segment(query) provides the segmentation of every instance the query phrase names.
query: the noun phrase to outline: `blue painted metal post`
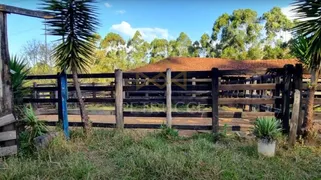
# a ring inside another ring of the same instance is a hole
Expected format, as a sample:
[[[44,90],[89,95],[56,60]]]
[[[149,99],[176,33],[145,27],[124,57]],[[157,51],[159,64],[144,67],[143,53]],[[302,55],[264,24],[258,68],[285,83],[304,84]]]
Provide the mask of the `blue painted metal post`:
[[[58,77],[58,85],[59,89],[58,90],[58,105],[59,121],[62,122],[62,127],[66,138],[69,139],[69,133],[68,114],[67,103],[68,95],[67,76],[65,72],[66,71],[64,71],[60,73]]]

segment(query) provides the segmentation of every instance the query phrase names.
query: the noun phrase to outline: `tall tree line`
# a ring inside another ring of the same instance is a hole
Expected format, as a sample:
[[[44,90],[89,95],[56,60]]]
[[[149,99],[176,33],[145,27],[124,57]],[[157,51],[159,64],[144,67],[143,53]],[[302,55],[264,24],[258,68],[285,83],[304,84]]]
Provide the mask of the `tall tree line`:
[[[288,41],[284,41],[284,35],[296,24],[284,15],[279,7],[275,7],[259,16],[253,9],[239,9],[235,10],[230,14],[225,13],[220,16],[214,21],[211,34],[205,33],[197,40],[193,42],[189,36],[185,32],[181,32],[176,39],[171,40],[156,38],[150,42],[145,41],[142,36],[141,32],[137,31],[129,40],[125,40],[121,35],[111,32],[104,36],[96,34],[92,39],[96,46],[94,60],[90,64],[89,71],[93,73],[96,72],[112,72],[117,68],[125,70],[132,69],[150,63],[154,63],[168,57],[202,57],[225,58],[237,60],[252,59],[284,59],[293,57],[290,50],[292,40]],[[29,54],[29,58],[40,56],[31,53],[39,52],[29,50],[25,47],[25,54]],[[40,70],[44,61],[41,63],[35,63]],[[33,47],[28,44],[27,47]],[[40,55],[43,52],[39,51]]]

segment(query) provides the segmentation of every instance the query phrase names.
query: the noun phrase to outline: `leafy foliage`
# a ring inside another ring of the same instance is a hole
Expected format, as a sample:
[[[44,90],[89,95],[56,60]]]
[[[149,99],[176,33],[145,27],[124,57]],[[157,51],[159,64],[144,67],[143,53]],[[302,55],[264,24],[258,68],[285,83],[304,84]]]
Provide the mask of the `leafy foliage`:
[[[321,16],[321,0],[295,0],[293,4],[295,7],[293,11],[297,13],[298,19],[297,17],[298,23],[293,29],[296,34],[302,34],[300,35],[310,40],[309,47],[304,58],[311,59],[310,66],[312,68],[318,68],[320,67],[321,59],[321,20],[320,22]]]
[[[306,57],[309,47],[309,41],[306,37],[302,36],[298,36],[299,37],[295,37],[297,38],[293,40],[291,49],[293,54],[303,63],[303,65],[309,68],[311,65],[311,59],[307,57]]]
[[[293,11],[297,14],[298,18],[297,17],[298,24],[293,28],[294,34],[298,36],[294,47],[297,56],[307,65],[311,72],[311,86],[309,86],[309,102],[307,103],[307,107],[305,121],[304,125],[306,130],[304,135],[307,137],[311,137],[313,129],[314,109],[314,100],[315,88],[317,84],[318,79],[321,68],[321,0],[294,0],[293,6],[295,7]]]
[[[95,31],[98,24],[99,24],[97,18],[96,19],[95,7],[90,4],[95,2],[95,0],[84,0],[80,1],[74,0],[44,0],[43,7],[44,10],[48,10],[53,14],[55,18],[50,19],[44,22],[50,26],[48,31],[52,35],[59,36],[61,37],[60,41],[62,42],[54,49],[54,57],[56,64],[61,70],[66,69],[74,68],[78,71],[85,71],[90,64],[92,59],[93,59],[95,46],[91,39],[95,38]]]
[[[16,56],[12,56],[9,62],[9,66],[11,71],[11,80],[13,93],[13,97],[15,108],[16,111],[20,111],[19,110],[23,105],[23,97],[25,97],[29,92],[29,88],[25,86],[26,81],[24,81],[29,73],[30,72],[30,68],[28,68],[27,62],[23,59],[15,55]]]
[[[281,134],[282,128],[280,128],[281,126],[281,122],[274,117],[258,117],[254,124],[254,128],[253,132],[256,137],[260,139],[265,140],[269,142],[274,140]]]
[[[31,155],[36,149],[34,142],[34,138],[35,138],[44,134],[48,132],[48,128],[46,126],[43,121],[38,120],[37,116],[36,116],[32,107],[25,107],[23,113],[24,117],[22,121],[22,123],[24,126],[24,131],[22,131],[19,135],[19,140],[21,152],[22,155]]]

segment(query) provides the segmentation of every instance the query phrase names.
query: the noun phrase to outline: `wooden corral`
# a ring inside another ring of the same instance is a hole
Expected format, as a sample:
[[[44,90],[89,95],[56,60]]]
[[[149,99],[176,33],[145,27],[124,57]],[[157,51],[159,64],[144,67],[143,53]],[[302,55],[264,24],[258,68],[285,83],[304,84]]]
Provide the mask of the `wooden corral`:
[[[170,72],[170,84],[167,79],[169,72],[140,72],[136,73],[130,72],[123,72],[121,80],[115,82],[123,88],[115,88],[114,84],[106,85],[94,84],[83,84],[80,89],[85,92],[84,99],[87,104],[112,104],[116,107],[122,105],[114,110],[89,110],[89,114],[117,115],[119,120],[114,123],[93,123],[93,126],[102,127],[113,127],[117,124],[126,128],[159,128],[162,124],[128,124],[122,121],[122,117],[167,117],[167,122],[172,118],[178,117],[203,118],[212,118],[212,125],[178,125],[172,124],[172,127],[180,129],[203,130],[210,130],[217,131],[216,127],[223,128],[225,124],[224,119],[237,119],[239,123],[228,126],[231,130],[238,131],[243,129],[247,130],[256,118],[260,116],[275,116],[283,120],[283,125],[286,132],[288,132],[292,106],[294,89],[299,89],[303,81],[297,81],[299,75],[295,73],[300,66],[287,65],[283,68],[277,68],[253,70],[225,70],[215,69],[207,71]],[[41,85],[43,86],[32,87],[33,91],[48,95],[35,98],[27,97],[23,100],[27,103],[54,103],[58,102],[58,98],[53,98],[49,94],[54,94],[59,88]],[[122,110],[126,106],[138,107],[151,105],[164,105],[165,108],[160,111],[155,112],[147,111],[142,111],[138,108],[134,111]],[[115,73],[105,73],[101,74],[81,74],[78,78],[107,78],[115,80]],[[28,80],[33,81],[40,79],[57,79],[57,75],[43,75],[41,76],[29,76]],[[180,111],[175,108],[179,106],[189,107],[194,106],[201,106],[205,109],[195,110]],[[46,110],[38,110],[39,114],[54,114],[58,111],[54,109]],[[69,96],[67,102],[72,103],[78,102],[75,97]],[[71,84],[68,87],[69,94],[73,94],[74,88]],[[79,110],[68,110],[68,114],[78,114]],[[227,111],[223,108],[227,106],[239,109],[233,110]],[[70,125],[79,125],[82,123],[71,122]],[[50,125],[56,123],[48,122]],[[171,101],[171,106],[167,103]],[[69,74],[67,77],[72,78]],[[122,104],[120,100],[124,100]]]

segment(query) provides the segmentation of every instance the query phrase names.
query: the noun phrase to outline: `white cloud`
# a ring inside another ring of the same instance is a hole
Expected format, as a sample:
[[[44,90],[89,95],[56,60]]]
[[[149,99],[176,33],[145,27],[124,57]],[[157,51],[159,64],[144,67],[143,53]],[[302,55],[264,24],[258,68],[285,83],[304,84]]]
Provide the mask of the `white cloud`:
[[[282,13],[287,16],[290,20],[294,20],[296,17],[296,13],[292,10],[296,7],[290,5],[290,6],[285,7],[281,8]]]
[[[294,9],[296,6],[291,5],[286,7],[281,8],[283,14],[284,14],[291,20],[299,19],[297,20],[302,21],[316,19],[319,17],[311,18],[305,18],[303,19],[299,18],[298,13],[295,12]]]
[[[170,36],[167,29],[157,28],[158,27],[153,28],[147,27],[141,27],[135,28],[131,26],[128,22],[124,21],[123,20],[120,24],[116,24],[112,25],[111,30],[113,30],[128,36],[131,37],[135,34],[136,31],[139,31],[144,39],[148,41],[150,41],[154,39],[155,38],[161,38],[168,39]]]
[[[105,7],[109,8],[113,6],[107,2],[103,5],[105,5]]]
[[[124,10],[118,10],[117,9],[116,14],[125,14],[127,12]]]

